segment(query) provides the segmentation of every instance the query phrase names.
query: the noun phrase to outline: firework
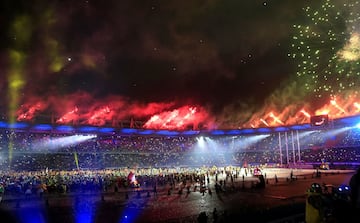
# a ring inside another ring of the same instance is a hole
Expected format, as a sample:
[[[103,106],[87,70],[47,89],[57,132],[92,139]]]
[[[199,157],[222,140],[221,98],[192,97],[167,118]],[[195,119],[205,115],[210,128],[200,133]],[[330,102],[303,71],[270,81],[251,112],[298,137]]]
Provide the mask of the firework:
[[[339,3],[331,0],[324,0],[319,7],[304,7],[305,17],[303,24],[294,25],[295,32],[292,45],[293,53],[288,55],[297,60],[297,78],[299,83],[303,83],[299,86],[305,86],[305,92],[314,94],[318,98],[337,95],[354,89],[359,87],[360,74],[359,59],[360,58],[359,31],[357,25],[359,21],[359,8],[360,6],[358,1],[351,1]]]

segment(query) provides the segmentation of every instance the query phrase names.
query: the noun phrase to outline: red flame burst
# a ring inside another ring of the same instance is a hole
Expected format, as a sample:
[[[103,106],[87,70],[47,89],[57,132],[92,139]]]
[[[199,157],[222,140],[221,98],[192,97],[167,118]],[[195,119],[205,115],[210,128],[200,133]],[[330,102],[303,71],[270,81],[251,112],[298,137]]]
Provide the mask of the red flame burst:
[[[27,121],[31,120],[35,117],[37,113],[44,110],[47,106],[46,104],[40,101],[33,103],[28,103],[21,106],[19,110],[17,112],[17,121]]]
[[[175,102],[168,103],[160,102],[142,103],[136,102],[120,97],[113,96],[105,98],[100,101],[93,98],[88,94],[83,92],[67,96],[66,98],[53,96],[46,98],[35,97],[31,98],[18,109],[17,113],[17,121],[29,121],[33,120],[39,116],[45,111],[52,111],[51,116],[55,118],[57,124],[85,124],[99,126],[109,125],[114,126],[115,122],[134,119],[139,120],[145,120],[145,124],[139,127],[150,129],[166,129],[170,130],[175,129],[191,129],[238,128],[250,128],[269,127],[309,123],[311,115],[316,115],[327,114],[330,119],[340,118],[360,114],[360,97],[355,93],[350,95],[333,97],[326,103],[320,105],[316,108],[307,104],[290,104],[283,108],[277,108],[273,106],[265,107],[258,112],[250,114],[245,120],[236,120],[236,114],[240,113],[245,111],[232,111],[228,113],[232,117],[226,117],[220,118],[210,114],[203,106],[195,105],[176,106]],[[231,119],[230,123],[227,118]]]
[[[152,116],[144,125],[145,128],[156,129],[182,129],[189,128],[196,129],[198,128],[197,124],[204,121],[207,115],[203,112],[200,112],[196,107],[184,106],[177,109],[170,111],[166,111]]]

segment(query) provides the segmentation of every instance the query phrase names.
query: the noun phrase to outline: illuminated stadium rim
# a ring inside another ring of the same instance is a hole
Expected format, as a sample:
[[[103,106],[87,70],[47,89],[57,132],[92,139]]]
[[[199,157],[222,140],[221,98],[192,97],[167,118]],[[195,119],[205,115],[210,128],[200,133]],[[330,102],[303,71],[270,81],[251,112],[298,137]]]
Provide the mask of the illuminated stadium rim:
[[[75,126],[61,125],[39,124],[31,124],[23,122],[18,122],[10,124],[0,120],[0,129],[11,129],[17,131],[52,132],[57,133],[82,133],[109,134],[132,135],[178,136],[194,136],[198,135],[219,136],[234,136],[238,135],[261,134],[267,134],[271,133],[292,131],[297,130],[302,131],[318,129],[323,127],[319,127],[308,124],[301,124],[297,125],[257,128],[232,129],[224,130],[226,129],[208,130],[182,130],[184,131],[168,130],[142,129],[128,128],[101,127],[95,126]],[[349,126],[354,126],[360,123],[360,115],[356,116],[352,116],[331,120],[331,126],[335,128],[338,126],[340,127]]]

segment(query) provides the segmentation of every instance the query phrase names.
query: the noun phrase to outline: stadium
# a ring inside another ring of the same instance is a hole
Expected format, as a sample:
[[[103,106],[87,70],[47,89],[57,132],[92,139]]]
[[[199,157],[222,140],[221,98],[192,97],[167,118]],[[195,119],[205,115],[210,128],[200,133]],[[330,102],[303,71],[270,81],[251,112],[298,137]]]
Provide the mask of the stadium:
[[[89,126],[74,126],[42,124],[33,124],[21,122],[11,124],[0,122],[1,134],[1,166],[3,170],[30,171],[36,171],[48,169],[57,170],[123,168],[145,168],[186,167],[238,166],[243,167],[247,165],[257,166],[262,165],[286,167],[301,167],[301,165],[314,165],[314,169],[324,162],[334,165],[350,168],[356,166],[360,158],[358,151],[360,145],[358,123],[360,123],[360,117],[355,116],[332,120],[328,120],[320,125],[314,122],[306,124],[265,128],[238,129],[222,130],[162,130]]]
[[[318,223],[320,218],[334,218],[342,220],[359,212],[355,204],[356,191],[347,185],[357,176],[360,185],[360,99],[359,91],[360,75],[360,36],[359,32],[360,4],[357,0],[288,1],[166,1],[162,2],[106,1],[48,1],[39,0],[38,4],[27,1],[1,1],[1,17],[6,35],[1,37],[0,52],[0,191],[0,218],[8,222],[32,223],[155,222],[236,222],[240,219],[263,223],[297,222]]]
[[[150,222],[149,217],[155,222],[182,221],[196,222],[199,215],[187,209],[187,214],[192,213],[192,217],[187,215],[154,217],[155,210],[144,208],[152,202],[159,202],[156,197],[170,197],[172,193],[181,195],[183,190],[187,191],[187,197],[193,189],[192,196],[200,196],[215,190],[218,196],[228,190],[247,189],[256,188],[259,184],[257,177],[268,174],[267,185],[269,180],[276,184],[280,181],[292,181],[294,177],[314,178],[315,171],[354,171],[360,163],[359,142],[359,116],[330,120],[326,116],[326,122],[319,122],[324,116],[313,116],[308,124],[263,128],[216,130],[165,130],[130,128],[119,128],[99,126],[81,126],[38,124],[20,122],[14,123],[0,122],[2,184],[6,192],[9,206],[15,205],[23,222],[58,222],[52,217],[45,218],[46,213],[52,213],[58,221],[81,222],[102,221],[94,220],[96,216],[107,212],[101,208],[106,204],[116,209],[116,222]],[[149,199],[153,196],[152,200],[141,209],[118,207],[113,202],[127,202],[142,199]],[[70,210],[58,208],[69,200],[76,203],[64,207],[73,208],[78,204],[88,205],[72,213],[66,213]],[[30,212],[34,212],[33,208],[45,203],[49,204],[50,199],[51,205],[47,212],[36,209],[37,217],[28,218]],[[260,222],[265,219],[258,220],[251,214],[243,213],[241,217]],[[131,197],[125,200],[114,197],[113,191]],[[23,200],[23,196],[35,203],[27,207],[30,204]],[[228,206],[214,203],[219,208]],[[193,198],[188,205],[200,198]],[[61,201],[55,202],[61,194]],[[58,207],[56,213],[51,208]],[[75,200],[77,194],[81,201]],[[224,222],[230,222],[222,216]],[[38,196],[46,198],[38,200]],[[272,218],[280,217],[275,214]],[[243,180],[237,179],[241,175]]]

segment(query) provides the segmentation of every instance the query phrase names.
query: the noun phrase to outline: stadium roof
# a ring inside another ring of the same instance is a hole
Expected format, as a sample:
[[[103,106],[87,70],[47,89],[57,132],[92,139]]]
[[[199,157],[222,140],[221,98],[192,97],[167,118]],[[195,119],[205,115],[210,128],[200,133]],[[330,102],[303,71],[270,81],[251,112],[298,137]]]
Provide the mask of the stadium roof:
[[[267,134],[279,132],[315,130],[324,129],[328,129],[344,127],[353,127],[360,123],[360,116],[351,116],[343,118],[330,120],[327,125],[321,126],[314,126],[309,123],[296,125],[285,126],[239,129],[226,129],[204,130],[185,130],[147,129],[125,128],[120,128],[96,126],[80,126],[62,125],[40,124],[34,124],[22,122],[8,123],[0,120],[0,129],[10,130],[21,132],[42,132],[65,133],[98,134],[107,134],[130,135],[144,135],[167,136],[195,136],[199,135],[216,136],[230,136],[254,134]]]

